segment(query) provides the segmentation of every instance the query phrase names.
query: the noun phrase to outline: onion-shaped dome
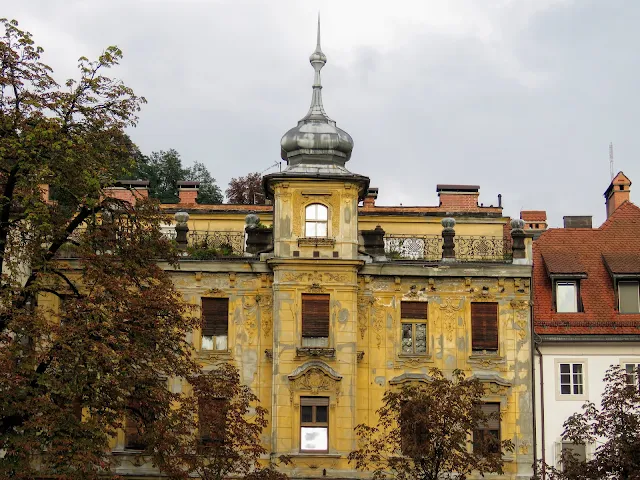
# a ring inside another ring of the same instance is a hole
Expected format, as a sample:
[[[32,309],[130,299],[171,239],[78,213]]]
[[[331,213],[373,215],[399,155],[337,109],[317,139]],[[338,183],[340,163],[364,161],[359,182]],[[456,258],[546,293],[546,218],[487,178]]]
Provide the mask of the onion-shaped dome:
[[[349,160],[354,144],[353,140],[348,133],[336,126],[336,122],[331,119],[325,112],[322,101],[320,71],[326,63],[326,55],[322,52],[320,44],[320,20],[318,19],[317,49],[310,55],[310,62],[315,72],[311,105],[308,114],[298,122],[297,126],[289,130],[281,139],[281,157],[288,162],[288,170],[300,168],[304,165],[344,167],[345,162]]]

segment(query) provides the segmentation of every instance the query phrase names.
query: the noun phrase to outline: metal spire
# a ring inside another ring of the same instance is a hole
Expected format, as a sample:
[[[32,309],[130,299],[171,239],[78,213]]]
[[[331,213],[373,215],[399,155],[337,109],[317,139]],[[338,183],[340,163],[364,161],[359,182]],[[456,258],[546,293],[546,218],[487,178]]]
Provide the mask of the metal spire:
[[[320,71],[325,65],[327,60],[326,56],[322,51],[321,46],[320,15],[318,12],[317,46],[315,50],[311,55],[309,59],[311,64],[315,71],[313,87],[312,99],[309,111],[305,118],[306,119],[320,119],[332,121],[325,112],[323,106],[321,91],[322,87],[321,82]]]

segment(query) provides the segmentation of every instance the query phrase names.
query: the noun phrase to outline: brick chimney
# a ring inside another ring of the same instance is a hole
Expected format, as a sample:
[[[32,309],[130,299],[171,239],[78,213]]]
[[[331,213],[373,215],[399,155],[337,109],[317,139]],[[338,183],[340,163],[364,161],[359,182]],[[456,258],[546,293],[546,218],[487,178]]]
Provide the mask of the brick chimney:
[[[178,181],[179,203],[186,205],[193,205],[197,204],[197,199],[199,188],[200,182],[196,181]]]
[[[626,201],[630,201],[630,188],[631,182],[621,170],[614,178],[604,194],[607,214],[607,218],[623,203]]]
[[[480,187],[476,185],[459,185],[437,184],[437,191],[440,201],[440,207],[441,207],[450,211],[457,211],[474,210],[478,208],[479,189]]]
[[[548,226],[547,223],[547,218],[546,211],[542,211],[530,210],[526,211],[524,210],[520,212],[520,219],[525,221],[524,230],[546,230]]]
[[[110,197],[125,201],[126,201],[134,206],[138,199],[143,199],[148,198],[148,189],[149,181],[145,180],[117,180],[114,186],[105,188],[105,194]]]
[[[366,209],[375,207],[375,202],[377,198],[378,194],[378,188],[369,188],[363,202],[363,207]]]

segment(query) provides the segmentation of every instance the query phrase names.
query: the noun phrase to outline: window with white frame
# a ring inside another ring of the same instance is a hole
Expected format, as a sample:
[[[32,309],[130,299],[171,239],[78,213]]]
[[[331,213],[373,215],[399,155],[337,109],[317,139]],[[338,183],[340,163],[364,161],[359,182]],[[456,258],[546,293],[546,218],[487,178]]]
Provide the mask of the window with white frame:
[[[632,281],[622,280],[618,282],[618,287],[619,313],[640,313],[640,302],[639,281]]]
[[[328,209],[325,205],[319,204],[310,204],[305,209],[305,237],[328,237]]]
[[[328,452],[329,401],[329,397],[301,397],[300,402],[300,447],[301,451],[312,452]]]
[[[584,391],[584,365],[581,363],[560,363],[559,365],[560,395],[583,395]]]
[[[626,381],[627,385],[636,387],[640,387],[638,372],[640,368],[640,363],[625,363],[624,367],[626,375]]]
[[[576,461],[582,462],[586,461],[586,444],[578,444],[567,441],[562,441],[560,445],[561,447],[560,457],[558,460],[558,466],[564,471],[566,470],[566,466],[564,464],[563,459],[569,459],[566,461],[571,462],[571,458]]]
[[[556,281],[555,286],[556,292],[556,312],[561,313],[569,313],[578,312],[579,308],[578,285],[577,281]]]

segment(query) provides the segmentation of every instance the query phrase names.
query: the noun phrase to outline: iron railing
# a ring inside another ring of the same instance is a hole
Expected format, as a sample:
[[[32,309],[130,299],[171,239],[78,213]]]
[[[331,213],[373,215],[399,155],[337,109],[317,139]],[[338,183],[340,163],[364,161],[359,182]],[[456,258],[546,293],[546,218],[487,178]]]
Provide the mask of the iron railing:
[[[387,234],[384,238],[386,255],[392,259],[439,261],[442,257],[442,246],[443,240],[440,235]],[[512,258],[510,238],[493,236],[466,236],[462,235],[454,237],[455,249],[455,259],[461,261],[487,261],[494,262],[507,261]]]
[[[384,237],[386,255],[392,259],[430,260],[436,261],[441,259],[442,253],[442,237],[438,235],[421,235],[389,234]]]
[[[216,250],[220,256],[240,256],[244,255],[245,236],[244,232],[232,231],[201,231],[193,230],[188,232],[187,240],[189,246],[195,249],[203,249]]]

